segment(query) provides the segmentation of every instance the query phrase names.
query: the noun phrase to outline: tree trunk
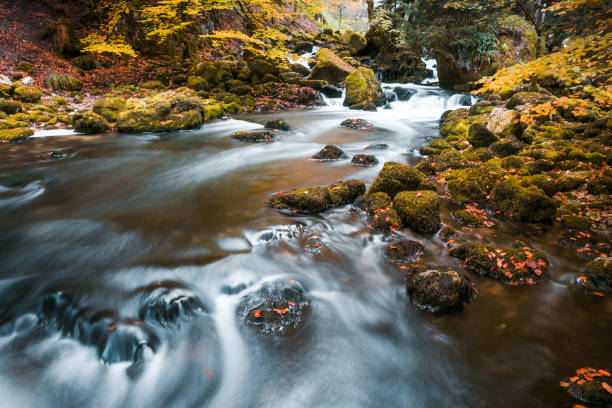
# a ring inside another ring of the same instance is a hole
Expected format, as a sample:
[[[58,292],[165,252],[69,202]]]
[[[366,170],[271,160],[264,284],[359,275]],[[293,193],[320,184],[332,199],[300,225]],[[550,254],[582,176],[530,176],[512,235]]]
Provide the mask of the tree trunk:
[[[368,22],[371,22],[373,15],[374,4],[374,0],[367,0],[367,6],[368,18]]]
[[[340,7],[339,12],[339,25],[338,29],[339,31],[341,30],[342,16],[343,7]]]

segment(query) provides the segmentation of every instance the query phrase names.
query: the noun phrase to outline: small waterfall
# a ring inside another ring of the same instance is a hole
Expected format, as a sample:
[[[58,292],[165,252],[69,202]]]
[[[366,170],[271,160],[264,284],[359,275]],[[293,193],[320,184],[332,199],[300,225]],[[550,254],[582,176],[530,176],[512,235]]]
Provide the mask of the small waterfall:
[[[430,59],[422,58],[422,60],[425,64],[426,65],[426,69],[430,70],[433,72],[432,77],[424,79],[421,83],[422,84],[426,84],[426,85],[438,83],[439,82],[437,68],[437,61],[434,59]]]
[[[325,104],[329,106],[343,106],[344,99],[346,94],[346,89],[342,88],[342,96],[337,98],[330,98],[326,96],[321,93],[320,94]]]
[[[292,64],[299,64],[309,69],[310,71],[310,67],[308,64],[308,60],[313,57],[320,48],[321,47],[315,46],[313,46],[313,48],[312,52],[305,53],[300,55],[295,59],[293,59],[289,54],[287,57],[288,61]]]

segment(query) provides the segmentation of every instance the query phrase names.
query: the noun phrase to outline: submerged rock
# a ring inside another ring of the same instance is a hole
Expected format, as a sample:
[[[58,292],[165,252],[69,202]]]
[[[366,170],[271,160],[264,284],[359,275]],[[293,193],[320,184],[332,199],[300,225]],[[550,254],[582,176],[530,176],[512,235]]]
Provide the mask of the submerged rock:
[[[395,196],[393,203],[405,226],[409,226],[417,232],[426,233],[434,233],[439,230],[441,226],[439,210],[440,205],[439,200],[435,192],[427,190],[423,191],[407,191],[401,192]]]
[[[587,265],[586,270],[586,274],[590,276],[597,283],[603,283],[606,287],[612,288],[612,257],[602,256],[592,261]]]
[[[371,144],[367,146],[366,146],[364,150],[387,150],[389,149],[389,145],[387,144]]]
[[[238,140],[245,142],[257,143],[264,142],[272,142],[276,140],[275,135],[271,132],[267,130],[261,131],[239,131],[232,133],[231,137]]]
[[[394,162],[386,162],[378,175],[370,187],[369,194],[377,192],[384,192],[393,198],[399,192],[404,191],[417,190],[423,182],[423,174],[414,168],[405,164]]]
[[[295,214],[299,213],[304,214],[315,214],[326,210],[331,207],[346,205],[352,203],[361,195],[365,192],[365,184],[358,180],[347,180],[335,183],[328,187],[313,187],[305,189],[299,189],[273,194],[266,202],[267,205],[282,212]]]
[[[341,126],[350,128],[355,129],[364,130],[371,129],[373,125],[369,122],[363,119],[347,119],[340,123]]]
[[[139,311],[139,318],[144,321],[156,323],[166,327],[178,325],[182,321],[188,321],[198,314],[204,312],[205,308],[199,298],[189,291],[183,288],[177,287],[169,287],[165,285],[155,286],[146,291],[146,299],[141,307]]]
[[[311,157],[311,159],[316,160],[336,160],[347,159],[348,155],[340,148],[334,145],[327,145],[320,151]]]
[[[368,166],[376,166],[379,162],[375,155],[358,154],[354,156],[353,157],[351,162],[353,165]]]
[[[386,259],[394,263],[408,263],[418,261],[425,251],[425,247],[417,241],[411,240],[403,240],[389,245],[385,248],[384,255]]]
[[[160,93],[148,98],[138,99],[129,99],[126,103],[124,110],[117,117],[117,128],[119,132],[128,133],[161,132],[201,128],[204,116],[204,103],[193,90],[186,88],[179,89]]]
[[[302,285],[296,281],[291,279],[286,281],[278,281],[263,284],[261,288],[244,296],[237,308],[238,315],[244,320],[246,324],[257,329],[260,333],[268,335],[285,335],[301,326],[310,309],[310,300],[305,294]]]
[[[422,309],[435,313],[444,313],[458,311],[474,297],[474,290],[468,279],[451,268],[444,268],[428,266],[424,266],[421,270],[417,270],[407,278],[406,287],[407,292],[413,304]]]
[[[292,129],[290,125],[285,121],[281,119],[280,119],[275,120],[266,122],[265,126],[265,129],[277,130],[282,131],[291,131]]]
[[[417,93],[418,92],[414,89],[403,87],[397,86],[393,88],[393,91],[397,97],[398,101],[406,101],[410,99],[413,95]]]
[[[511,248],[499,248],[489,244],[481,244],[467,243],[451,249],[449,253],[452,257],[460,259],[468,270],[479,274],[488,276],[510,285],[534,284],[541,282],[549,264],[546,255],[541,251],[527,246],[520,241],[516,241]]]
[[[568,393],[584,403],[607,407],[612,407],[612,369],[596,369],[588,367],[576,370],[576,375],[565,379],[559,384],[567,389]]]

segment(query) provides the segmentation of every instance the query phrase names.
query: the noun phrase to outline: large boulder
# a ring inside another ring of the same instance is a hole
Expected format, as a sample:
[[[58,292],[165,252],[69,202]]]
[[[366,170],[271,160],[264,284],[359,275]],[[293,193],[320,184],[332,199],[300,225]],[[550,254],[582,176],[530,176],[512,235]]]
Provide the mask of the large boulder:
[[[561,381],[560,385],[566,388],[569,394],[581,401],[587,404],[605,407],[612,407],[612,379],[611,375],[612,369],[598,369],[587,367],[576,370],[576,374]],[[573,407],[581,406],[577,404]]]
[[[398,193],[402,191],[417,190],[421,185],[424,179],[423,174],[414,168],[405,164],[394,162],[386,162],[371,186],[368,192],[370,194],[378,192],[384,192],[393,198]]]
[[[360,53],[364,49],[366,45],[366,41],[365,37],[361,34],[353,31],[348,31],[343,35],[342,40],[347,47],[351,55],[356,55]]]
[[[86,134],[96,134],[103,133],[109,129],[109,125],[103,116],[91,111],[86,111],[78,113],[73,116],[73,126],[76,132]]]
[[[468,134],[468,140],[475,148],[482,147],[487,147],[498,140],[497,136],[483,124],[479,123],[474,123],[469,127]]]
[[[117,117],[117,128],[119,132],[128,133],[159,132],[198,128],[203,124],[204,108],[203,102],[194,91],[186,88],[180,88],[176,90],[160,93],[152,97],[140,99],[128,99],[124,109]]]
[[[321,48],[316,54],[317,63],[312,69],[309,79],[318,80],[324,80],[333,85],[338,85],[345,80],[348,75],[356,71],[356,69],[336,55],[334,52],[326,48]]]
[[[376,106],[381,106],[385,104],[386,98],[382,90],[380,83],[371,69],[361,67],[357,70],[346,77],[346,94],[344,104],[352,109],[356,109],[375,110]]]
[[[556,213],[556,206],[554,200],[547,196],[544,191],[534,185],[525,188],[521,186],[513,179],[509,179],[501,181],[495,185],[490,194],[490,206],[495,210],[499,211],[508,217],[523,222],[541,223],[550,221]]]
[[[10,142],[18,142],[22,141],[26,139],[30,136],[34,134],[33,130],[27,127],[16,127],[18,128],[6,129],[0,129],[0,143],[5,141]]]
[[[426,233],[434,233],[439,230],[441,226],[439,209],[440,205],[439,200],[435,192],[427,190],[422,191],[403,191],[396,195],[393,202],[395,210],[397,211],[405,225],[410,227],[417,232]]]

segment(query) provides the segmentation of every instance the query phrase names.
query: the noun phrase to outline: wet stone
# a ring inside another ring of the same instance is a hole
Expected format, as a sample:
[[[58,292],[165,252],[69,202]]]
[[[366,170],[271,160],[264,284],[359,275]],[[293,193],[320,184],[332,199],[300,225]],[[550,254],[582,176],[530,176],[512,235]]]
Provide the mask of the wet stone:
[[[450,268],[444,268],[428,266],[424,266],[407,277],[406,286],[407,293],[411,300],[418,308],[435,313],[444,313],[458,311],[474,297],[476,290],[464,275],[462,275]]]
[[[389,149],[389,145],[387,144],[371,144],[367,146],[366,146],[364,150],[387,150]]]
[[[310,309],[310,301],[304,292],[302,285],[294,279],[264,283],[261,288],[244,296],[240,302],[237,312],[247,325],[256,328],[260,333],[268,335],[285,335],[300,327]]]
[[[342,122],[341,121],[341,126],[350,128],[355,129],[364,130],[371,129],[373,125],[369,122],[363,119],[347,119]]]
[[[329,98],[338,98],[342,97],[342,90],[339,88],[333,85],[328,84],[328,85],[323,86],[320,91],[322,94]]]
[[[239,131],[232,133],[231,137],[238,140],[245,142],[257,143],[268,142],[272,142],[276,140],[276,138],[274,134],[268,130],[264,130],[262,131]]]
[[[379,162],[376,156],[372,155],[360,154],[356,154],[358,155],[353,156],[351,163],[351,164],[355,165],[366,166],[376,166]]]
[[[400,86],[393,88],[393,91],[397,97],[398,101],[406,101],[410,99],[413,95],[417,93],[417,91],[413,89],[404,87],[398,87]]]
[[[347,159],[348,155],[340,148],[334,145],[327,145],[320,151],[311,157],[311,159],[316,160],[334,160]]]
[[[585,403],[606,407],[612,407],[612,369],[608,368],[604,369],[598,369],[587,367],[576,370],[576,374],[571,377],[565,379],[560,382],[561,386],[567,389],[568,393],[577,399]]]
[[[418,261],[425,251],[424,246],[418,242],[413,240],[403,240],[389,245],[385,248],[384,255],[387,260],[394,263],[406,263]]]
[[[200,314],[205,312],[205,307],[198,297],[184,289],[178,288],[169,288],[160,286],[148,294],[146,299],[139,312],[139,318],[144,321],[157,323],[163,326],[173,326],[177,325],[182,321],[188,321]]]
[[[292,129],[290,125],[285,121],[281,119],[277,119],[279,120],[268,121],[265,125],[265,129],[277,130],[282,131],[291,131]]]

